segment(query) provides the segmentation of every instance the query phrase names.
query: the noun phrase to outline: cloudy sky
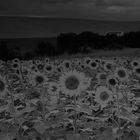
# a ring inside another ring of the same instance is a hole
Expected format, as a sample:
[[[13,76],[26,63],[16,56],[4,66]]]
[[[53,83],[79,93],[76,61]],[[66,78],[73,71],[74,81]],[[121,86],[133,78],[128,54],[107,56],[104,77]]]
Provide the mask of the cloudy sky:
[[[35,16],[56,17],[75,18],[90,19],[113,20],[130,20],[134,21],[136,20],[140,20],[140,0],[0,0],[0,15],[3,16],[7,15],[26,16]]]

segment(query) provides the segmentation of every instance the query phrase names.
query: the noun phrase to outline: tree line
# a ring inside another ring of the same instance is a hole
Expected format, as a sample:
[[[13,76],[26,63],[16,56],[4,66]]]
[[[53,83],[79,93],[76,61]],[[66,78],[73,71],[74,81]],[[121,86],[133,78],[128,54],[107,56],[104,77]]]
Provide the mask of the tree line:
[[[124,48],[139,48],[140,46],[140,31],[134,32],[129,32],[122,34],[124,35],[119,36],[115,34],[112,34],[100,35],[97,33],[90,32],[86,31],[79,34],[73,33],[62,33],[57,36],[57,46],[55,46],[48,42],[38,42],[37,48],[32,52],[27,52],[26,54],[22,55],[19,53],[18,53],[7,47],[7,43],[9,43],[5,41],[1,41],[0,44],[0,59],[5,60],[9,60],[14,58],[27,59],[32,59],[33,57],[52,56],[62,55],[62,54],[66,53],[70,55],[72,54],[83,53],[89,53],[93,50],[120,50]]]

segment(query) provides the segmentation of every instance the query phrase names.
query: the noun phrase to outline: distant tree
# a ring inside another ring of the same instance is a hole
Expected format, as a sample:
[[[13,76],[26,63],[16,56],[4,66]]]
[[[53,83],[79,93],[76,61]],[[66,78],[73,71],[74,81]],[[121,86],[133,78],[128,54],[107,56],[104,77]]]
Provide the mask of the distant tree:
[[[35,56],[34,52],[27,52],[25,53],[23,58],[25,59],[23,60],[29,60],[34,58]]]
[[[120,37],[114,34],[109,34],[105,35],[103,39],[105,41],[102,41],[104,44],[106,50],[113,50],[122,49],[123,47],[123,45],[121,43]]]
[[[5,61],[13,59],[17,56],[15,52],[11,51],[13,50],[7,47],[7,42],[5,41],[1,41],[0,44],[0,59],[4,60]]]
[[[56,54],[55,48],[51,43],[47,42],[48,43],[40,42],[39,43],[37,49],[35,51],[36,55],[39,56],[47,56],[45,55],[49,56],[52,56]]]
[[[138,32],[129,32],[124,34],[121,38],[121,43],[126,46],[128,47],[135,48],[140,48],[140,31],[136,31]]]
[[[7,60],[7,42],[3,41],[1,41],[0,44],[0,59],[5,60]]]
[[[87,47],[88,48],[95,49],[104,49],[105,45],[104,47],[105,43],[105,38],[101,35],[97,34],[99,33],[88,32],[90,31],[86,31],[81,33],[78,35],[78,40],[80,44],[81,48],[81,50],[88,51]]]
[[[95,33],[87,31],[83,32],[78,35],[78,40],[80,43],[80,45],[84,45],[93,46],[95,45],[95,42],[97,42],[98,38],[99,35]]]
[[[77,34],[73,33],[64,33],[60,34],[57,38],[57,44],[58,50],[60,54],[66,53],[71,54],[75,54],[79,52],[80,52],[80,46],[78,41],[78,37]]]
[[[99,34],[87,31],[86,31],[76,35],[78,34],[72,33],[65,33],[61,34],[57,37],[57,41],[58,51],[60,54],[65,53],[70,53],[68,54],[75,53],[87,53],[91,51],[91,49],[104,50],[119,50],[127,47],[136,48],[140,48],[140,31],[134,32],[130,32],[126,33],[121,36],[119,36],[116,34],[99,35]]]

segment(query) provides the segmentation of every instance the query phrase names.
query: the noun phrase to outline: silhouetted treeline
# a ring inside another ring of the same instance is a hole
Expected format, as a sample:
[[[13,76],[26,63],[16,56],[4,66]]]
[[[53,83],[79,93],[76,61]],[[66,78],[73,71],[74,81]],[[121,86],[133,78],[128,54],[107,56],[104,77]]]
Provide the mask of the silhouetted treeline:
[[[136,32],[132,32],[124,33],[123,35],[111,34],[104,35],[100,35],[96,33],[86,31],[79,34],[73,33],[61,33],[61,34],[57,36],[57,46],[55,46],[48,42],[38,42],[38,46],[37,47],[34,51],[23,54],[19,51],[18,53],[18,48],[15,50],[11,49],[7,47],[7,42],[5,41],[1,41],[0,44],[0,59],[5,60],[9,60],[14,58],[27,59],[31,59],[34,57],[50,56],[54,56],[61,55],[65,53],[70,54],[85,53],[89,53],[93,50],[114,50],[126,48],[140,48],[140,31]]]
[[[132,32],[124,33],[123,35],[113,34],[100,35],[96,33],[88,32],[83,32],[77,35],[78,34],[72,33],[64,34],[60,34],[57,38],[57,46],[60,51],[60,53],[62,53],[66,52],[70,54],[79,53],[87,53],[91,51],[92,50],[115,50],[127,48],[140,48],[140,31],[136,32]]]

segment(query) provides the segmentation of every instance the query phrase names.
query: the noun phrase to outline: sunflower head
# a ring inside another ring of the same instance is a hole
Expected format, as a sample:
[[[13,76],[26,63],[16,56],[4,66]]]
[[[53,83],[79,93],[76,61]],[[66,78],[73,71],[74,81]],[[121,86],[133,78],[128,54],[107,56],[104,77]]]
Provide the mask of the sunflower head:
[[[98,67],[98,62],[97,62],[94,60],[93,60],[89,62],[89,65],[90,69],[97,69]]]
[[[104,84],[102,85],[106,84],[107,77],[107,73],[103,72],[97,74],[97,79],[100,85],[101,83],[101,85]]]
[[[136,66],[138,67],[134,67],[134,69],[132,71],[135,76],[139,79],[140,77],[140,66]]]
[[[50,63],[48,65],[47,63],[44,67],[44,72],[48,74],[52,74],[54,71],[54,65]]]
[[[95,94],[95,101],[100,104],[101,107],[103,108],[107,106],[109,101],[111,101],[113,99],[113,95],[112,91],[108,89],[108,88],[104,86],[99,86],[101,87],[97,87]]]
[[[60,90],[59,84],[56,82],[49,82],[48,85],[48,93],[52,95],[56,95],[59,94]]]
[[[116,77],[120,80],[118,81],[128,81],[128,77],[129,79],[128,75],[128,71],[124,68],[123,67],[121,68],[117,68],[115,72]]]
[[[63,69],[70,70],[71,68],[72,63],[71,62],[70,60],[64,60],[63,63]]]
[[[50,60],[47,56],[44,60],[44,62],[45,64],[50,62]]]
[[[16,59],[13,59],[13,63],[20,63],[20,60],[18,58],[14,58]]]
[[[79,82],[80,82],[78,78],[73,75],[69,76],[65,81],[65,84],[66,88],[71,89],[69,90],[74,90],[78,88],[79,84]]]
[[[89,57],[85,57],[84,59],[84,63],[87,65],[93,60]]]
[[[37,75],[35,78],[36,83],[41,84],[43,83],[45,79],[44,78],[42,75]]]
[[[75,95],[79,95],[80,93],[88,88],[89,84],[89,79],[86,77],[85,77],[84,73],[81,73],[75,70],[73,71],[65,72],[60,78],[59,83],[62,91],[66,94],[71,96]]]
[[[48,80],[45,74],[38,72],[33,72],[29,74],[29,83],[33,86],[37,85],[41,85],[46,84],[46,83]]]
[[[107,85],[108,85],[114,88],[118,83],[117,79],[115,79],[117,78],[112,75],[109,75],[107,78]]]
[[[11,65],[12,69],[17,70],[20,68],[21,63],[19,59],[17,58],[16,58],[12,60]]]
[[[120,78],[124,78],[126,75],[125,71],[121,69],[117,71],[117,73]]]
[[[131,60],[130,65],[132,68],[132,69],[139,66],[140,64],[139,60],[137,59],[133,60],[135,59]]]
[[[115,65],[113,61],[109,61],[105,63],[104,66],[105,70],[110,71],[112,71],[113,70]]]
[[[100,98],[103,102],[108,100],[109,96],[109,94],[105,91],[104,91],[100,93]]]

